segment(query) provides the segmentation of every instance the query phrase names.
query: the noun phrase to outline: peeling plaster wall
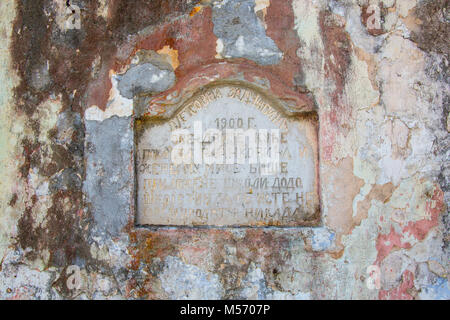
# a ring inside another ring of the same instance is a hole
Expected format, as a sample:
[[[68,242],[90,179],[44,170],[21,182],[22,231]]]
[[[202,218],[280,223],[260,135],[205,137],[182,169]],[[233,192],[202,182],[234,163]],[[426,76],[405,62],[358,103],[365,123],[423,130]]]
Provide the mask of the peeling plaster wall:
[[[46,0],[5,0],[0,2],[0,83],[0,160],[0,299],[208,299],[449,299],[449,229],[448,206],[450,197],[448,45],[449,31],[449,3],[445,0],[287,0],[159,1],[79,0],[69,1],[80,9],[80,28],[67,28],[66,1]],[[302,107],[313,101],[318,111],[319,132],[322,226],[287,229],[265,228],[218,229],[136,228],[134,222],[133,115],[162,113],[195,88],[221,78],[247,81],[269,90],[290,108]],[[371,25],[370,5],[379,8],[380,25]],[[137,96],[144,93],[156,97],[146,110]],[[379,269],[379,286],[370,283]]]

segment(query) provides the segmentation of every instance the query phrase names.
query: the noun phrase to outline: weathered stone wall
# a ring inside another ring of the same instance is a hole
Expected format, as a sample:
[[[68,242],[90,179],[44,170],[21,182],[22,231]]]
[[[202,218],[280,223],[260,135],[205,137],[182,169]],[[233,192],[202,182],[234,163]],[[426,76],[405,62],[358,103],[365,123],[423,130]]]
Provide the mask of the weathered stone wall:
[[[215,1],[173,0],[137,1],[104,0],[4,0],[0,2],[1,67],[0,72],[0,152],[1,156],[0,205],[0,299],[118,298],[133,299],[189,298],[324,299],[449,299],[448,203],[450,198],[448,44],[450,15],[448,0],[231,0]],[[290,108],[314,105],[319,124],[321,222],[319,227],[277,228],[141,228],[135,226],[133,147],[133,118],[148,113],[157,115],[168,111],[180,95],[190,95],[196,88],[221,78],[245,81],[269,90]],[[139,98],[142,94],[151,94],[151,102]],[[75,20],[66,21],[73,9]]]

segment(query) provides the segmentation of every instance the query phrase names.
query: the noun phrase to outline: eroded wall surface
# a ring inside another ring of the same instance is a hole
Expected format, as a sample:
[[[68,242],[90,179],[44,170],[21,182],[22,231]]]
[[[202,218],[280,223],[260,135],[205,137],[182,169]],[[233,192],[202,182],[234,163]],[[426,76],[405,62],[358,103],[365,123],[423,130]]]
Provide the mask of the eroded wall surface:
[[[173,299],[184,298],[207,299],[248,298],[255,299],[449,299],[448,203],[450,198],[448,46],[450,14],[447,0],[251,0],[195,1],[43,0],[4,0],[0,2],[0,84],[0,156],[0,298],[5,299]],[[180,92],[187,94],[203,83],[228,77],[261,85],[296,107],[314,103],[319,123],[321,222],[319,227],[283,228],[136,228],[134,214],[133,117],[147,112],[158,114],[170,109]],[[135,96],[143,94],[161,98],[144,110]]]

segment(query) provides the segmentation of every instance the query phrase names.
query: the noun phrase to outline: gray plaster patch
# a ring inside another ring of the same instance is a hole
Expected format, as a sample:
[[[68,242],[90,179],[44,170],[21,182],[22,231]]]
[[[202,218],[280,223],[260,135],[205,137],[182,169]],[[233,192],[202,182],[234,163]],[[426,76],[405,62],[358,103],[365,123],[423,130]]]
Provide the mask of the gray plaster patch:
[[[358,47],[362,48],[366,51],[370,53],[375,53],[385,40],[386,35],[381,35],[377,37],[370,36],[366,28],[361,21],[361,9],[358,5],[351,2],[347,3],[339,1],[332,1],[328,4],[331,11],[335,14],[344,17],[346,22],[345,27],[346,32],[350,35],[353,43]]]
[[[127,98],[132,99],[135,95],[143,93],[155,93],[164,91],[170,88],[175,82],[175,73],[171,70],[163,69],[151,63],[144,63],[137,65],[133,65],[119,80],[118,88],[121,95]]]
[[[243,288],[240,294],[242,299],[273,300],[273,299],[280,300],[307,300],[311,299],[310,293],[304,293],[299,291],[294,293],[275,290],[272,288],[268,287],[265,278],[265,276],[262,270],[252,262],[251,262],[249,266],[247,275],[243,280],[241,284],[242,288]]]
[[[244,299],[256,299],[260,300],[263,299],[267,299],[267,296],[272,292],[267,287],[263,271],[252,262],[251,262],[247,271],[247,275],[242,282],[242,286],[243,288],[241,292],[241,297]]]
[[[214,24],[213,33],[223,42],[223,47],[222,56],[226,58],[245,58],[256,62],[262,65],[269,65],[276,64],[282,59],[282,53],[273,40],[266,35],[265,30],[261,22],[257,17],[254,11],[255,4],[253,0],[245,0],[241,1],[229,0],[214,3],[212,19]]]
[[[425,286],[427,287],[422,287],[419,293],[419,298],[422,300],[449,300],[450,298],[450,286],[448,280],[445,278],[436,278],[435,282],[432,284]]]
[[[328,249],[333,245],[335,238],[335,234],[332,232],[327,228],[312,228],[313,235],[312,236],[311,242],[312,248],[314,251],[323,251]]]
[[[159,276],[161,281],[162,287],[168,295],[170,299],[221,299],[223,291],[222,285],[219,279],[218,275],[204,271],[196,266],[186,264],[177,257],[169,256],[165,259],[165,263],[163,271]]]
[[[128,221],[129,217],[133,186],[132,163],[133,142],[132,121],[130,117],[121,117],[114,116],[101,122],[93,121],[86,121],[86,179],[84,185],[84,191],[93,214],[95,225],[93,232],[97,234],[108,234],[112,236],[117,236]]]

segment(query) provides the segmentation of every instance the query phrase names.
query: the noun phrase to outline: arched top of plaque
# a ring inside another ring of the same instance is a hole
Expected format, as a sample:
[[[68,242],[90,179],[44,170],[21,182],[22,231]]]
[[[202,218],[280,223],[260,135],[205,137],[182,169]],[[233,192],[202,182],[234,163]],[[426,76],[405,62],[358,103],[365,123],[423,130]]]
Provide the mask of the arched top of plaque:
[[[257,69],[238,64],[227,63],[225,64],[214,64],[203,67],[178,80],[175,86],[165,92],[155,95],[146,95],[135,97],[134,106],[136,118],[168,119],[179,113],[183,109],[192,101],[208,92],[214,91],[214,88],[236,88],[236,93],[233,98],[241,99],[246,99],[248,103],[260,103],[257,99],[258,96],[261,101],[265,101],[271,107],[273,107],[286,116],[290,116],[315,113],[315,105],[311,96],[305,93],[296,91],[279,81]],[[238,97],[241,92],[243,96]]]
[[[169,121],[170,126],[173,130],[178,128],[191,117],[206,107],[211,103],[220,99],[226,98],[235,100],[244,104],[251,106],[261,113],[266,115],[269,119],[282,129],[287,129],[287,118],[297,116],[299,113],[303,115],[311,115],[313,112],[292,112],[276,99],[265,93],[260,89],[250,84],[238,81],[218,81],[207,85],[199,89],[187,99],[183,99],[180,103],[167,110],[163,113],[156,115],[144,115],[142,119],[157,121]]]

